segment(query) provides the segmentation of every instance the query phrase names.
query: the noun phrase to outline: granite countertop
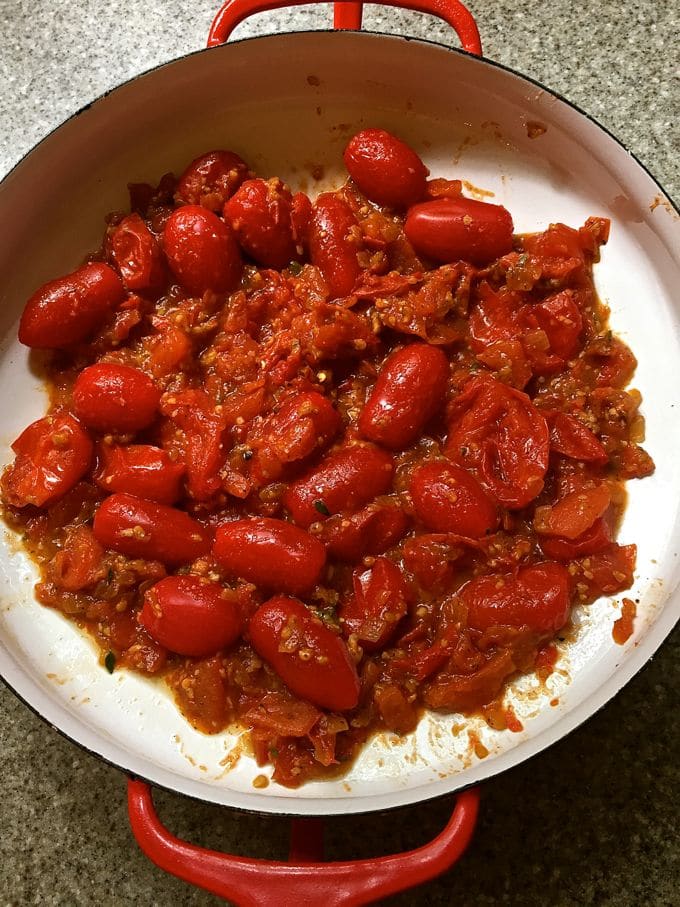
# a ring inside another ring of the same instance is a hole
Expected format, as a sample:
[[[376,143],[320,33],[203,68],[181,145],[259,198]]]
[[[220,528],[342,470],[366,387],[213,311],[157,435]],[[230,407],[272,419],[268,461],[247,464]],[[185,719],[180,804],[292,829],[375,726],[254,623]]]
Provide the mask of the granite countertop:
[[[590,905],[669,907],[680,903],[680,842],[677,830],[680,748],[677,708],[680,697],[680,631],[678,627],[650,664],[605,709],[560,744],[484,785],[481,817],[475,840],[460,864],[448,876],[388,901],[395,905]],[[0,759],[3,795],[0,799],[0,905],[211,905],[219,900],[162,873],[141,855],[128,829],[123,775],[59,737],[0,685]],[[471,0],[469,6],[478,19],[486,55],[523,71],[568,96],[625,142],[676,200],[680,200],[680,94],[677,83],[680,0],[608,0],[579,6],[565,0]],[[203,45],[217,1],[161,2],[77,0],[0,0],[3,51],[0,57],[0,175],[4,174],[36,141],[84,103],[128,77]],[[155,798],[162,818],[178,836],[217,849],[269,858],[285,856],[289,822],[239,814],[163,792]],[[451,803],[439,802],[394,813],[328,821],[328,858],[351,858],[411,848],[429,839],[443,827]],[[457,43],[447,27],[414,14],[369,8],[364,27]],[[324,7],[260,15],[237,31],[242,35],[327,25],[329,11]]]

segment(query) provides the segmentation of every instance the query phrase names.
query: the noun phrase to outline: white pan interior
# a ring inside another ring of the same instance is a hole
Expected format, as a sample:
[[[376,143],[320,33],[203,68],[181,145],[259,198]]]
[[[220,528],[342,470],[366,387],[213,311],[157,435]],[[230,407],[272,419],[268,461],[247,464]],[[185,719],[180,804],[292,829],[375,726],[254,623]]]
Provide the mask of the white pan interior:
[[[600,294],[612,307],[612,326],[632,347],[640,362],[634,382],[644,394],[648,449],[658,465],[654,477],[630,485],[630,502],[620,539],[639,545],[638,582],[630,595],[640,601],[634,637],[623,647],[613,644],[611,629],[621,601],[602,600],[577,617],[582,625],[574,641],[564,643],[559,668],[543,690],[531,679],[518,683],[509,696],[524,725],[523,733],[497,732],[460,716],[424,717],[416,734],[404,740],[377,738],[344,778],[291,791],[274,784],[255,790],[252,780],[262,773],[229,734],[209,738],[190,729],[161,685],[121,671],[111,676],[98,665],[93,645],[66,620],[35,603],[32,593],[35,571],[8,533],[0,548],[0,671],[10,685],[38,712],[76,741],[130,772],[199,798],[260,811],[315,814],[383,809],[446,793],[500,771],[550,744],[602,706],[651,656],[678,618],[678,502],[680,498],[680,299],[680,228],[677,214],[648,174],[602,129],[555,96],[519,76],[460,53],[418,41],[364,34],[318,33],[259,38],[196,54],[145,75],[105,96],[43,141],[0,185],[0,338],[0,463],[10,460],[9,444],[28,422],[44,413],[45,397],[16,338],[16,324],[25,299],[40,283],[77,265],[86,251],[98,245],[106,212],[126,207],[126,182],[153,180],[213,146],[239,151],[261,175],[279,175],[313,193],[340,180],[342,147],[351,131],[368,125],[389,128],[416,146],[434,175],[463,177],[511,209],[517,231],[540,230],[556,219],[577,227],[591,214],[611,217],[613,234],[595,274]],[[473,751],[469,731],[474,731],[489,754]],[[527,123],[539,123],[546,131],[530,139]],[[324,179],[312,179],[313,165],[324,165]]]

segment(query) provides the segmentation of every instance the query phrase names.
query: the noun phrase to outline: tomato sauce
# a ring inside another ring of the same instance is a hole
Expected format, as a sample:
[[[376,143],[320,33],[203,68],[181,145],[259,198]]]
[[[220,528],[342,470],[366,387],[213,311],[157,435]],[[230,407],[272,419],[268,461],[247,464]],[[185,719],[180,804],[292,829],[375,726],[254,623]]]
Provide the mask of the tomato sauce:
[[[21,433],[1,481],[3,512],[40,568],[37,599],[78,623],[97,640],[106,670],[125,668],[164,678],[186,720],[207,734],[245,725],[259,764],[274,763],[274,780],[289,787],[343,770],[374,731],[412,732],[424,708],[486,716],[491,725],[521,731],[521,722],[501,703],[506,683],[520,673],[551,670],[556,650],[551,642],[567,625],[572,609],[631,587],[637,549],[615,541],[628,479],[645,477],[655,468],[643,448],[639,393],[625,389],[637,364],[632,353],[608,328],[608,313],[595,294],[591,270],[610,231],[607,220],[593,216],[578,228],[555,223],[539,234],[513,235],[511,214],[502,207],[464,197],[460,180],[432,179],[413,149],[381,130],[365,130],[350,141],[345,155],[350,181],[313,201],[275,179],[259,179],[233,151],[211,151],[190,163],[180,178],[130,187],[131,212],[109,215],[101,247],[81,268],[38,289],[26,305],[18,337],[29,347],[49,350],[50,412]]]

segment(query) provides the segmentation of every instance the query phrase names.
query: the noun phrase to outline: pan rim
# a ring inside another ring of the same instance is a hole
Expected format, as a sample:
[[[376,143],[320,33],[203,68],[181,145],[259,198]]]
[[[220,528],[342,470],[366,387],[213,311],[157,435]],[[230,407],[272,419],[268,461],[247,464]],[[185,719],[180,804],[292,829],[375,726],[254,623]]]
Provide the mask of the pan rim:
[[[638,673],[670,633],[677,619],[667,606],[657,618],[637,649],[628,653],[611,678],[549,728],[495,759],[479,772],[480,780],[491,778],[508,768],[534,756],[562,738],[604,707],[634,675]],[[215,786],[212,791],[226,793],[237,799],[257,797],[260,808],[231,804],[231,807],[259,814],[290,816],[301,815],[361,814],[412,805],[452,794],[463,789],[464,785],[456,786],[454,774],[443,782],[434,782],[416,787],[368,797],[324,798],[295,799],[239,793]],[[381,32],[362,32],[347,32],[351,37],[379,38],[424,45],[470,58],[478,64],[487,64],[505,73],[541,89],[581,115],[627,153],[660,191],[676,213],[680,214],[678,207],[647,167],[615,136],[594,118],[565,97],[532,78],[510,67],[428,39],[414,38]],[[0,188],[33,152],[64,126],[113,93],[157,71],[180,63],[206,51],[224,52],[224,47],[262,40],[278,41],[301,35],[338,34],[333,29],[266,34],[239,39],[221,47],[200,49],[153,67],[125,81],[89,102],[53,129],[19,159],[0,182]],[[153,766],[160,776],[180,782],[179,786],[153,778],[147,779],[156,786],[206,802],[230,806],[210,795],[210,784],[181,777],[159,766]],[[91,748],[54,723],[25,698],[1,671],[0,677],[11,691],[38,716],[67,739],[128,775],[142,778],[142,774]],[[32,678],[17,664],[18,674],[24,674],[31,684]],[[518,757],[517,753],[526,748],[532,751]],[[9,666],[15,662],[8,654]],[[439,789],[445,784],[446,790]]]

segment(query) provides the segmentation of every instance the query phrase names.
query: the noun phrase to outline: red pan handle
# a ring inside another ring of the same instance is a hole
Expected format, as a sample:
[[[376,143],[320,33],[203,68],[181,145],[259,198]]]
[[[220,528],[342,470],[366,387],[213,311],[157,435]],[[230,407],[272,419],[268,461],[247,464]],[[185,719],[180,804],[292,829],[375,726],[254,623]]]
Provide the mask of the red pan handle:
[[[472,837],[477,815],[479,795],[473,788],[458,795],[452,816],[444,830],[428,844],[405,853],[370,859],[329,863],[318,862],[322,857],[314,843],[321,841],[319,820],[294,820],[291,851],[292,863],[273,862],[224,854],[187,843],[175,837],[161,823],[155,811],[149,786],[142,781],[130,779],[128,785],[128,808],[132,830],[141,849],[160,868],[192,884],[203,888],[242,907],[298,907],[301,903],[313,907],[358,907],[422,883],[444,872],[460,858]]]
[[[460,39],[463,50],[481,57],[482,51],[480,36],[475,20],[469,10],[458,0],[371,0],[380,5],[409,9],[434,15],[449,23],[456,31]],[[208,47],[216,46],[226,42],[236,26],[252,14],[297,5],[325,2],[325,0],[226,0],[213,20],[208,39]],[[361,29],[363,4],[352,0],[338,0],[334,4],[334,27],[341,30],[347,29],[357,30]]]

